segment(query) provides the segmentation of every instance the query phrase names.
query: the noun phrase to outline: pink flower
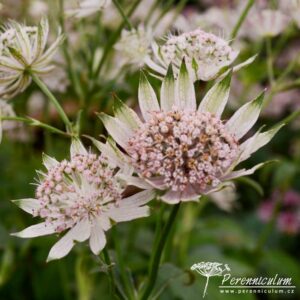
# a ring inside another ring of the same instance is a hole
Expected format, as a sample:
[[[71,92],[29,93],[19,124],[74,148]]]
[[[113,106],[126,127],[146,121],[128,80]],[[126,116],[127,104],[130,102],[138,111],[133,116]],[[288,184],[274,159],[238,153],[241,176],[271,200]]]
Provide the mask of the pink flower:
[[[240,141],[255,123],[259,115],[262,106],[263,94],[243,106],[226,122],[222,121],[221,116],[229,97],[231,72],[210,89],[198,106],[197,104],[193,81],[190,77],[185,62],[181,65],[177,80],[175,80],[171,65],[162,84],[160,103],[157,98],[155,92],[142,72],[139,88],[139,105],[145,122],[141,121],[134,111],[117,98],[115,108],[115,118],[102,113],[99,115],[108,132],[124,150],[128,156],[128,160],[138,176],[128,176],[124,179],[127,183],[148,189],[154,188],[162,192],[161,200],[171,204],[181,201],[197,201],[201,195],[205,195],[219,190],[230,184],[230,180],[242,176],[251,174],[264,164],[257,165],[249,170],[234,171],[235,167],[241,162],[249,158],[251,154],[269,142],[279,129],[281,125],[275,127],[268,131],[256,133],[249,139],[241,143]]]
[[[51,249],[47,261],[64,257],[69,253],[76,242],[83,242],[88,240],[92,253],[97,254],[105,247],[106,241],[105,232],[110,229],[113,223],[128,221],[149,215],[149,209],[145,204],[154,198],[154,194],[150,189],[125,198],[121,197],[126,186],[118,179],[115,169],[111,166],[108,158],[87,152],[79,141],[73,141],[71,148],[71,159],[59,162],[48,156],[44,156],[44,164],[47,169],[46,173],[38,172],[39,176],[35,199],[23,199],[14,201],[20,208],[36,217],[43,218],[43,222],[29,227],[20,232],[12,234],[19,237],[27,238],[52,234],[59,234],[68,231]],[[103,144],[109,151],[113,151],[109,145]]]

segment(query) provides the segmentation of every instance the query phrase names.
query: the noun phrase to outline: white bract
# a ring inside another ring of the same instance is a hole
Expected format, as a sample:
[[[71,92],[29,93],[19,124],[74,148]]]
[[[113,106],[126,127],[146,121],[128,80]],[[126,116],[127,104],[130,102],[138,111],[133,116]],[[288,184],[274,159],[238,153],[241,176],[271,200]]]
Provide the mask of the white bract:
[[[59,162],[45,154],[43,162],[48,172],[38,172],[39,178],[35,199],[23,199],[14,201],[20,208],[36,217],[43,218],[43,222],[29,227],[24,230],[13,235],[24,238],[28,238],[52,234],[59,234],[64,231],[69,230],[51,249],[47,261],[61,258],[68,254],[76,242],[82,242],[89,239],[89,244],[92,252],[97,255],[105,246],[106,242],[105,231],[109,230],[113,223],[128,221],[138,218],[149,216],[149,208],[144,205],[155,197],[153,191],[147,190],[125,198],[121,197],[125,188],[124,182],[119,180],[114,167],[119,160],[123,163],[121,155],[114,154],[113,145],[97,143],[110,154],[108,158],[88,152],[79,141],[73,141],[71,148],[71,159]]]
[[[57,38],[47,50],[46,47],[49,30],[48,20],[43,17],[39,25],[31,27],[22,25],[13,21],[6,25],[5,29],[0,35],[0,96],[7,98],[12,98],[17,94],[24,91],[31,82],[30,72],[40,76],[47,74],[53,70],[54,66],[50,65],[54,54],[63,40],[63,36],[59,34]]]
[[[251,174],[264,164],[259,164],[248,170],[243,170],[233,171],[238,164],[247,159],[257,150],[269,142],[281,126],[276,127],[262,133],[258,132],[242,143],[241,140],[257,121],[263,102],[263,93],[252,101],[245,104],[227,121],[222,121],[221,116],[229,97],[231,73],[229,73],[209,90],[197,107],[193,82],[189,75],[185,62],[180,65],[179,79],[174,79],[172,66],[169,67],[168,72],[162,84],[159,104],[154,90],[143,73],[141,76],[138,95],[140,108],[144,122],[139,119],[136,113],[119,100],[116,99],[115,118],[101,113],[100,118],[109,133],[127,154],[131,163],[139,177],[127,176],[128,183],[144,188],[162,190],[161,200],[172,204],[181,201],[197,201],[201,195],[205,195],[219,190],[228,185],[229,181],[238,177]]]
[[[69,16],[72,16],[77,18],[81,18],[89,16],[94,14],[109,6],[111,2],[111,0],[80,0],[82,1],[78,1],[78,4],[76,8],[74,8],[66,10],[66,14]]]
[[[153,70],[159,74],[165,76],[169,65],[171,62],[173,65],[175,77],[177,77],[183,57],[185,59],[188,71],[193,81],[200,80],[207,81],[216,78],[224,68],[230,66],[237,57],[240,52],[230,47],[228,42],[221,38],[213,34],[198,29],[193,31],[176,36],[171,35],[166,41],[165,43],[159,46],[155,43],[152,44],[153,54],[152,58],[147,59],[146,64]],[[234,71],[252,62],[254,58],[252,58],[242,64],[235,67]]]

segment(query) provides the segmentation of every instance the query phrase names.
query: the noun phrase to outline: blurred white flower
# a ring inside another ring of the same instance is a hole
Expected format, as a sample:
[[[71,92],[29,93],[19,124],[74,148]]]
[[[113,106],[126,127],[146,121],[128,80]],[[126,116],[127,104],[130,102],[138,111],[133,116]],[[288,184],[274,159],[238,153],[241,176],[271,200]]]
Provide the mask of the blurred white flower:
[[[42,223],[31,226],[20,232],[12,235],[24,238],[28,238],[58,233],[69,230],[51,249],[47,261],[64,257],[69,253],[76,242],[82,242],[88,240],[92,252],[97,255],[105,246],[106,242],[105,231],[109,230],[114,223],[129,221],[138,218],[149,216],[149,209],[145,204],[154,198],[154,193],[150,191],[144,191],[128,197],[123,198],[124,185],[119,181],[115,169],[110,166],[107,158],[86,151],[82,144],[74,140],[71,146],[71,157],[69,161],[65,160],[60,162],[48,156],[44,155],[44,164],[48,173],[38,172],[39,180],[37,186],[35,199],[23,199],[14,201],[20,208],[34,216],[44,219]],[[104,144],[110,150],[109,146]]]
[[[163,45],[159,46],[155,43],[152,44],[153,52],[153,58],[146,60],[147,65],[156,72],[164,76],[170,63],[173,64],[175,76],[178,75],[180,65],[183,58],[185,59],[189,73],[193,81],[200,80],[206,81],[216,78],[224,67],[230,66],[237,57],[240,52],[230,47],[228,42],[213,34],[212,34],[199,29],[176,36],[171,35]]]
[[[49,9],[48,5],[45,1],[37,0],[31,0],[29,6],[28,14],[33,18],[33,19],[38,20],[43,16],[47,14]]]
[[[181,32],[191,31],[200,28],[206,31],[218,33],[220,35],[228,38],[230,34],[236,23],[240,13],[237,9],[233,9],[228,7],[219,7],[215,6],[208,9],[201,13],[199,13],[196,9],[192,10],[188,10],[177,19],[173,27],[177,28]]]
[[[45,50],[49,31],[49,26],[47,18],[43,18],[38,26],[30,27],[24,26],[16,22],[12,21],[6,26],[0,37],[0,96],[7,98],[12,98],[17,94],[24,91],[31,82],[30,72],[31,72],[39,76],[44,75],[52,71],[54,67],[50,64],[57,49],[63,40],[63,36],[59,34],[57,38],[48,49]]]
[[[117,50],[119,58],[123,65],[130,65],[134,68],[137,69],[141,67],[145,64],[146,59],[149,55],[151,51],[150,48],[153,38],[152,34],[150,29],[145,28],[141,24],[137,29],[133,29],[129,31],[130,30],[123,29],[120,39],[114,48]]]
[[[279,0],[279,6],[281,10],[293,19],[299,28],[300,28],[300,0]]]
[[[166,202],[172,204],[182,201],[196,201],[202,196],[219,190],[230,184],[230,180],[253,173],[264,164],[259,164],[248,170],[243,169],[234,172],[235,167],[248,158],[256,151],[269,142],[281,127],[280,125],[262,133],[258,132],[242,143],[241,140],[257,121],[263,102],[263,93],[253,100],[243,105],[226,123],[220,119],[229,97],[231,73],[229,73],[211,88],[198,106],[197,105],[193,82],[190,77],[184,62],[180,66],[179,78],[175,80],[171,65],[162,84],[160,102],[158,102],[155,92],[145,76],[141,74],[138,97],[140,109],[145,123],[140,120],[136,113],[118,99],[115,104],[115,118],[102,113],[99,115],[107,131],[126,152],[139,178],[130,176],[124,178],[127,182],[148,189],[154,188],[164,192],[161,199]]]
[[[132,20],[134,24],[144,24],[146,28],[151,28],[154,37],[159,37],[165,34],[172,26],[177,18],[177,14],[176,9],[171,9],[166,12],[163,11],[161,6],[156,4],[156,0],[141,0],[130,19]],[[115,5],[111,4],[106,8],[105,13],[101,15],[101,20],[104,25],[112,29],[116,29],[122,21],[120,14],[116,8]],[[130,4],[130,0],[126,3]]]
[[[111,2],[111,0],[79,0],[76,8],[68,9],[66,11],[66,15],[69,16],[80,18],[86,17],[94,14],[100,11],[108,6]]]
[[[265,9],[259,10],[257,9],[253,11],[249,15],[247,19],[247,23],[253,36],[273,37],[278,35],[283,32],[290,22],[290,18],[279,10]]]

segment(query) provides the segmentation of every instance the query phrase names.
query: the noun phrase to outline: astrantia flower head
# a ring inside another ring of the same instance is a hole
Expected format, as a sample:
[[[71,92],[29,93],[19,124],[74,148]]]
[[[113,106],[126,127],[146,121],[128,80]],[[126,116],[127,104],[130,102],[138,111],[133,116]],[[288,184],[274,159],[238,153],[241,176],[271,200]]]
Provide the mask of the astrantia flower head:
[[[59,162],[47,156],[44,157],[44,164],[47,169],[47,173],[39,173],[40,178],[37,186],[35,199],[25,199],[13,201],[21,208],[34,216],[45,220],[41,223],[29,227],[14,235],[25,238],[33,237],[68,231],[52,248],[49,254],[48,260],[58,259],[68,254],[74,245],[75,241],[82,242],[88,239],[92,252],[98,254],[106,244],[105,232],[112,226],[112,222],[120,222],[127,221],[142,217],[148,216],[150,210],[144,204],[154,197],[154,192],[147,190],[126,198],[121,197],[124,190],[124,182],[119,180],[115,169],[110,166],[109,159],[86,151],[80,142],[74,141],[71,147],[71,159]]]
[[[228,42],[221,38],[213,34],[212,34],[199,29],[176,36],[171,35],[162,46],[153,43],[153,52],[154,58],[147,61],[148,66],[155,71],[162,75],[166,74],[169,63],[173,64],[175,76],[177,77],[182,59],[185,58],[188,70],[193,81],[200,80],[206,81],[215,78],[222,69],[232,64],[240,52],[230,47]]]
[[[48,73],[54,68],[50,64],[53,56],[63,40],[63,36],[61,34],[46,51],[46,46],[49,30],[48,20],[43,17],[39,25],[31,27],[22,25],[16,22],[12,21],[4,27],[3,31],[0,35],[0,95],[6,98],[10,98],[25,90],[31,82],[30,72],[40,76]]]
[[[109,133],[126,152],[139,178],[127,176],[127,180],[133,184],[143,181],[148,184],[148,188],[152,187],[162,191],[162,200],[169,203],[176,203],[183,201],[197,200],[200,196],[222,189],[232,179],[252,173],[264,164],[258,165],[249,170],[232,171],[239,163],[249,158],[251,154],[269,142],[281,126],[262,133],[258,132],[249,139],[243,142],[241,140],[254,124],[259,116],[263,100],[263,93],[243,106],[227,121],[222,121],[221,116],[229,97],[231,73],[229,73],[212,87],[197,108],[194,86],[187,70],[186,64],[183,61],[178,77],[175,81],[171,65],[162,84],[160,103],[158,102],[155,92],[146,78],[142,73],[139,89],[139,104],[145,122],[143,123],[132,110],[118,100],[114,118],[101,113],[100,117]]]
[[[123,64],[127,64],[139,69],[141,67],[145,64],[146,59],[150,53],[150,47],[153,37],[150,29],[146,29],[144,26],[140,25],[137,29],[133,29],[129,30],[123,29],[119,42],[115,45],[115,49],[117,50],[121,60]]]
[[[100,11],[105,8],[108,7],[111,2],[111,0],[85,0],[78,2],[78,7],[71,9],[67,10],[66,13],[69,16],[73,16],[79,18],[81,18],[89,16],[94,14],[99,11]]]

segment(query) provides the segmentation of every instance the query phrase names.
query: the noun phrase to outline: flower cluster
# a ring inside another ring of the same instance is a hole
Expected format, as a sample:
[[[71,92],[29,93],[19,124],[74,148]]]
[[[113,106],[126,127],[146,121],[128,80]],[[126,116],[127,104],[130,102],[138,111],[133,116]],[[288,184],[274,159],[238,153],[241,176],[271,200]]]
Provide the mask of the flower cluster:
[[[118,222],[128,221],[149,215],[148,207],[144,205],[155,196],[152,191],[141,192],[126,198],[122,198],[122,193],[124,189],[123,183],[117,179],[116,170],[110,166],[107,158],[90,153],[85,150],[80,142],[74,141],[71,147],[71,159],[59,162],[45,155],[44,162],[47,169],[47,174],[41,173],[36,192],[36,199],[24,199],[15,201],[21,208],[34,216],[38,216],[45,220],[41,224],[34,225],[14,235],[21,237],[32,237],[62,232],[69,229],[67,234],[53,246],[49,254],[48,260],[57,259],[67,255],[72,248],[75,241],[84,241],[89,239],[91,249],[96,255],[102,250],[106,242],[104,232],[112,226],[111,221]]]
[[[12,98],[17,94],[24,91],[28,87],[31,82],[31,72],[37,75],[44,75],[53,70],[53,66],[50,65],[52,59],[58,47],[63,40],[63,36],[59,34],[58,38],[53,43],[47,50],[45,50],[49,31],[49,25],[46,18],[42,18],[40,25],[31,27],[27,26],[23,26],[13,21],[8,24],[0,35],[0,96],[7,98]]]
[[[227,169],[237,157],[238,153],[238,145],[233,136],[227,132],[224,124],[217,118],[208,112],[201,112],[185,110],[179,110],[174,108],[167,112],[153,111],[149,121],[141,127],[129,141],[128,152],[132,158],[134,167],[140,172],[143,177],[149,178],[161,175],[164,179],[164,184],[173,191],[185,191],[190,185],[200,192],[206,190],[209,185],[215,187],[220,184],[219,178],[224,174]]]
[[[116,100],[115,118],[100,113],[101,119],[109,133],[128,154],[128,159],[139,176],[139,180],[127,176],[127,181],[140,186],[157,189],[163,191],[162,200],[172,204],[182,201],[198,200],[200,196],[220,190],[232,179],[252,173],[264,164],[259,164],[249,170],[232,171],[239,163],[249,158],[251,154],[270,141],[282,125],[273,128],[265,132],[258,132],[249,139],[240,144],[241,139],[249,131],[258,118],[263,103],[263,94],[242,106],[226,123],[220,119],[229,97],[231,73],[227,74],[224,78],[216,83],[208,92],[197,109],[196,99],[193,82],[189,75],[185,62],[183,61],[177,78],[175,80],[171,65],[162,84],[160,104],[158,101],[154,90],[143,73],[140,80],[139,93],[139,104],[145,123],[141,121],[137,115],[120,100]]]
[[[238,56],[239,52],[233,49],[229,46],[228,42],[213,34],[198,29],[193,31],[182,34],[178,36],[170,36],[162,46],[158,47],[154,44],[153,50],[156,60],[148,62],[149,67],[161,74],[165,75],[169,64],[172,63],[175,68],[175,74],[178,74],[179,68],[183,58],[185,58],[189,72],[194,81],[197,80],[202,80],[206,81],[215,78],[221,69],[232,64],[232,63]]]
[[[79,154],[71,158],[71,161],[64,160],[49,170],[46,176],[38,186],[36,194],[36,198],[40,203],[40,208],[34,213],[45,219],[47,226],[54,226],[56,232],[61,232],[72,227],[78,222],[87,217],[92,218],[101,214],[105,207],[111,202],[118,202],[121,198],[121,188],[113,178],[113,170],[108,165],[106,160],[102,157],[90,153],[85,155]],[[81,188],[77,190],[74,182],[70,182],[65,179],[73,174],[77,174],[80,178],[82,186],[85,184],[92,188],[90,193]]]

